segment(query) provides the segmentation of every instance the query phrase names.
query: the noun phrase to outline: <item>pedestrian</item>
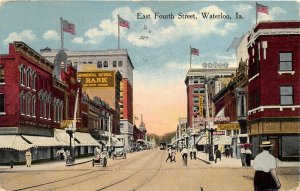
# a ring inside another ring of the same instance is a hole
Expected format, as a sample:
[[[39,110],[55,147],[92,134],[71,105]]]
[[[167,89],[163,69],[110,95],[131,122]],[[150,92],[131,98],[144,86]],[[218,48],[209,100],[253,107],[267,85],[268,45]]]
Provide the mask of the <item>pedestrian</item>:
[[[181,152],[183,163],[184,166],[187,166],[187,156],[188,158],[187,154],[188,156],[188,151],[186,147],[184,146]]]
[[[30,150],[29,148],[25,153],[26,165],[27,167],[31,167],[32,157]]]
[[[64,158],[64,152],[65,154],[64,148],[61,148],[60,153],[60,159],[63,160]]]
[[[196,161],[196,158],[197,150],[195,146],[194,146],[192,150],[194,160],[195,159]]]
[[[245,146],[243,145],[240,146],[242,147],[241,150],[240,154],[242,166],[246,166],[246,161],[245,156],[246,158],[245,150]]]
[[[56,152],[56,156],[57,160],[60,160],[61,159],[60,156],[61,158],[60,154],[60,150],[57,150]]]
[[[192,161],[193,157],[193,152],[191,148],[190,150],[190,158]]]
[[[251,166],[251,161],[252,153],[249,145],[247,148],[246,146],[245,155],[246,155],[245,158],[246,162],[246,166]]]
[[[229,149],[231,158],[233,158],[233,148],[231,146]]]
[[[176,150],[174,146],[172,149],[172,153],[171,151],[172,155],[172,161],[176,162]]]
[[[215,151],[215,163],[217,163],[217,159],[219,158],[221,162],[221,151],[217,148]]]
[[[170,147],[169,147],[167,151],[168,151],[168,156],[166,160],[166,163],[170,158],[171,163],[172,161],[172,151]]]
[[[229,158],[229,148],[227,146],[225,149],[225,157],[228,158]]]
[[[70,157],[70,151],[68,150],[66,150],[66,164],[69,164],[70,163],[70,159],[71,155]]]
[[[255,170],[254,181],[254,185],[255,191],[261,191],[268,190],[277,191],[280,187],[281,185],[277,176],[276,171],[276,166],[277,166],[275,157],[269,153],[269,151],[272,145],[270,141],[263,141],[261,145],[260,146],[263,150],[261,153],[256,156],[253,162],[253,167]]]

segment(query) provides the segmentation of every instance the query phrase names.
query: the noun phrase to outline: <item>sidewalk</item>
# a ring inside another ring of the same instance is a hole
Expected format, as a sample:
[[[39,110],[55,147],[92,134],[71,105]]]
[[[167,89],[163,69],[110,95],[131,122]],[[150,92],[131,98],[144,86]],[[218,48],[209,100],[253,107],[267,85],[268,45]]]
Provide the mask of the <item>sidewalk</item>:
[[[26,167],[26,165],[14,165],[12,169],[9,165],[6,166],[0,166],[0,172],[7,172],[26,171],[38,171],[51,169],[61,167],[61,168],[64,167],[66,168],[70,166],[78,165],[84,163],[91,162],[94,157],[95,156],[88,156],[90,157],[77,158],[75,159],[75,163],[73,164],[66,164],[64,160],[56,161],[50,161],[38,163],[34,163],[30,166],[32,167]]]
[[[221,161],[218,159],[216,164],[214,161],[209,161],[209,155],[203,152],[198,152],[197,154],[197,158],[208,164],[209,164],[214,167],[233,167],[231,168],[238,167],[242,167],[241,160],[242,159],[232,158],[226,158],[226,157],[222,155],[222,157]],[[278,158],[277,160],[277,167],[300,167],[300,162],[280,161]],[[251,162],[251,166],[253,163],[253,159]]]

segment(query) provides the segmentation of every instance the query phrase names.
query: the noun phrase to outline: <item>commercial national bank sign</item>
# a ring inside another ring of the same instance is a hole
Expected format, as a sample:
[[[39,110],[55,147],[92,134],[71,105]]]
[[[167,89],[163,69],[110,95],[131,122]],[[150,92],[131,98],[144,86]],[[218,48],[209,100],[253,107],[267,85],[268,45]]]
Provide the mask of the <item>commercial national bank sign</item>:
[[[92,88],[111,87],[115,87],[115,71],[91,71],[89,72],[78,72],[78,79],[82,84],[83,88]]]

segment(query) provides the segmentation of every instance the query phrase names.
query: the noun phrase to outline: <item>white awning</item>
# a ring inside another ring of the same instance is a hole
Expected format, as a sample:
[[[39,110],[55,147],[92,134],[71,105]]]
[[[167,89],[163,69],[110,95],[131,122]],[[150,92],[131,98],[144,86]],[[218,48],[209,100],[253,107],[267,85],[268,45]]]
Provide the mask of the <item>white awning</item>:
[[[232,140],[230,136],[226,136],[224,135],[225,136],[220,136],[218,140],[215,140],[217,141],[213,144],[218,145],[230,145]]]
[[[100,146],[100,143],[96,140],[88,133],[75,132],[75,135],[72,136],[75,136],[75,146]],[[63,143],[67,145],[71,144],[70,143],[70,138],[69,134],[67,134],[65,130],[61,129],[56,129],[55,128],[54,133],[55,136],[58,141]]]
[[[69,145],[70,143],[70,137],[66,132],[65,130],[61,129],[55,129],[54,132],[54,136],[57,140],[63,144]],[[75,145],[76,147],[76,143],[75,141]]]
[[[58,141],[55,137],[36,136],[22,135],[25,139],[32,143],[34,146],[39,147],[43,147],[60,146],[66,146],[69,145],[63,142]]]
[[[208,144],[208,141],[206,136],[203,136],[197,143],[197,145],[204,145]]]
[[[22,151],[26,150],[34,146],[35,145],[27,143],[21,136],[17,135],[0,135],[0,148],[5,148],[17,150]]]
[[[75,139],[76,139],[80,142],[79,145],[80,146],[100,146],[100,143],[96,140],[88,133],[75,132]],[[76,144],[75,145],[76,147]]]

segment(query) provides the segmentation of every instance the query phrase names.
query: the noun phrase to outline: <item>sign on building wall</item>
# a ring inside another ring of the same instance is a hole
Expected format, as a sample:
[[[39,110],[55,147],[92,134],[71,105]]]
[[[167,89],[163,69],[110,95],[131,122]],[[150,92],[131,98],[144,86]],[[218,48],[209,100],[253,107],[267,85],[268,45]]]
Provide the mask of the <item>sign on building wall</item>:
[[[240,127],[238,123],[227,123],[223,124],[218,124],[218,128],[216,129],[221,130],[240,130]]]
[[[203,95],[199,95],[199,117],[204,117],[203,110],[204,105],[203,102]]]
[[[111,87],[115,87],[115,72],[113,71],[95,71],[93,72],[78,72],[78,80],[80,80],[83,86],[83,88],[92,88]]]

